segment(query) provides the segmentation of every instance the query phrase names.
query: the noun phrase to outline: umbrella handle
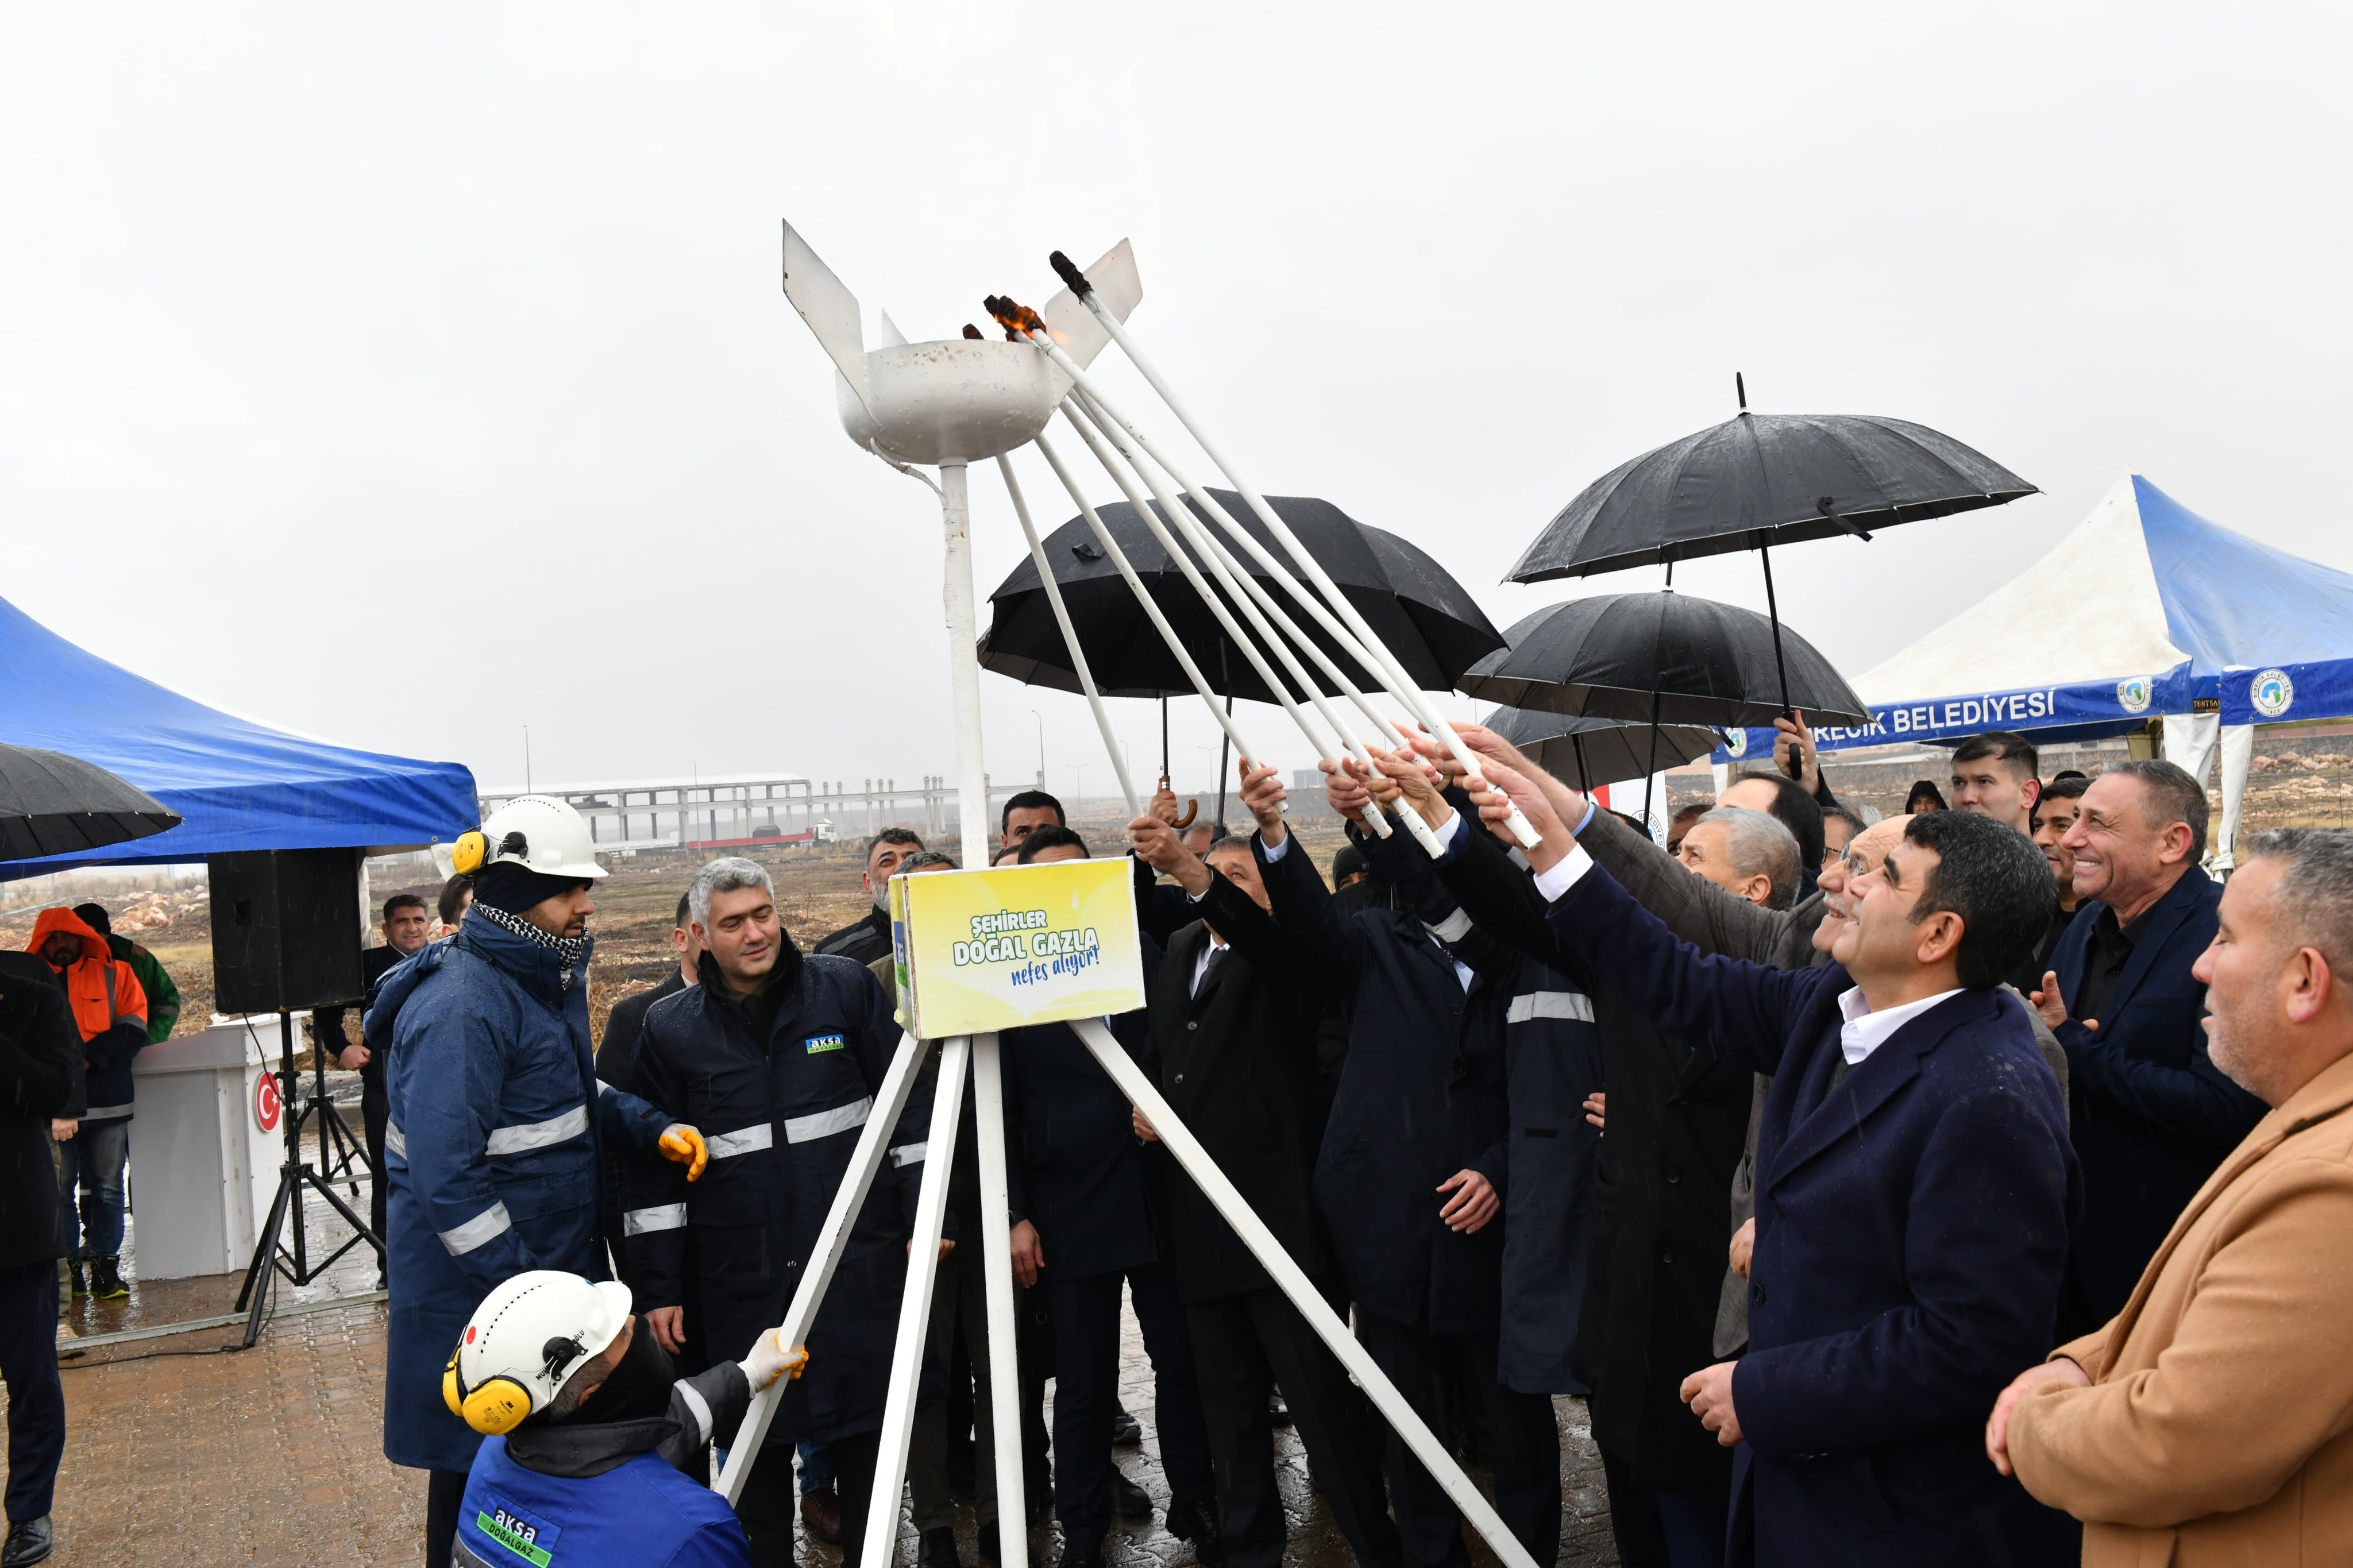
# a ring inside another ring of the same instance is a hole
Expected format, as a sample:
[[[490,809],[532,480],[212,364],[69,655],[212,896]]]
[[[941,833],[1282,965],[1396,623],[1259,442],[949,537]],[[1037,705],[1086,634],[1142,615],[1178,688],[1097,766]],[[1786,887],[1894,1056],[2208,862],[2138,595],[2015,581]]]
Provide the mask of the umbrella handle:
[[[1188,798],[1182,815],[1171,826],[1179,831],[1190,826],[1198,816],[1198,798]],[[1165,771],[1158,779],[1159,787],[1165,789],[1170,786],[1170,777]]]

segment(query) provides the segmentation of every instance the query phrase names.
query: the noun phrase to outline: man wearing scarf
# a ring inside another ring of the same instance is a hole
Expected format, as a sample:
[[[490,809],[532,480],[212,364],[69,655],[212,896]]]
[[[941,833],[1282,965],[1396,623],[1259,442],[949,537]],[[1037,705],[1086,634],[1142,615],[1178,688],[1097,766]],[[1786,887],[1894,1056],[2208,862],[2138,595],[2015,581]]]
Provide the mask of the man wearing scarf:
[[[448,1563],[463,1489],[481,1437],[442,1400],[441,1373],[477,1303],[503,1280],[530,1270],[556,1269],[595,1279],[608,1278],[600,1214],[603,1141],[659,1151],[700,1174],[706,1153],[700,1133],[594,1078],[586,1004],[591,881],[603,876],[584,818],[561,800],[524,795],[503,807],[458,845],[458,869],[474,875],[473,911],[453,941],[428,946],[385,978],[365,1022],[370,1045],[388,1044],[387,1205],[389,1308],[385,1454],[396,1464],[428,1470],[427,1568]]]

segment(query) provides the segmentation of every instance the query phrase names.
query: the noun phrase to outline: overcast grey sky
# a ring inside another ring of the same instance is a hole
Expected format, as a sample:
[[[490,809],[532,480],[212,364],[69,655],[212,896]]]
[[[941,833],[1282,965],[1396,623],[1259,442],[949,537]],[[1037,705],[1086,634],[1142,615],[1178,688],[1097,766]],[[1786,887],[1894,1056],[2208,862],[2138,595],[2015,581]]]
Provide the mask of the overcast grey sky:
[[[789,216],[852,289],[916,337],[953,336],[986,292],[1050,293],[1050,248],[1085,258],[1132,236],[1146,290],[1132,325],[1264,490],[1323,495],[1434,552],[1504,624],[1554,598],[1656,587],[1654,570],[1523,589],[1497,579],[1559,505],[1622,458],[1729,416],[1736,368],[1761,411],[1893,414],[1972,443],[2048,492],[2005,509],[1779,556],[1784,613],[1852,675],[2023,568],[2128,468],[2211,520],[2338,566],[2353,566],[2342,473],[2349,350],[2348,18],[2337,5],[2142,4],[2126,5],[1176,6],[29,6],[0,15],[0,519],[9,541],[1,595],[101,655],[200,699],[349,744],[464,762],[490,786],[519,782],[528,723],[538,781],[775,768],[831,778],[951,773],[935,503],[842,437],[827,362],[778,291],[778,219]],[[989,761],[999,777],[1035,768],[1040,714],[1054,788],[1111,784],[1082,702],[984,676]],[[981,594],[1016,563],[1019,538],[993,473],[974,472]],[[1762,607],[1752,557],[1684,567],[1677,586]],[[1174,749],[1180,784],[1206,784],[1214,731],[1180,710]],[[1116,704],[1140,772],[1158,747],[1150,707]],[[1269,709],[1246,721],[1278,762],[1310,760]],[[1066,515],[1025,458],[1042,525]]]

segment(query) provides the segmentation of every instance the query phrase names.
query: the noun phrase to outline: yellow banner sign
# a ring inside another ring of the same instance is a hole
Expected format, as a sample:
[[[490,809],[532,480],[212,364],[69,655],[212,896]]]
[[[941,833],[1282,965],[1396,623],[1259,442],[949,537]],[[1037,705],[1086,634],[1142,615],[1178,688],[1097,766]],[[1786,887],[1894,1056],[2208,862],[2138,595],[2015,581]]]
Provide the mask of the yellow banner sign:
[[[1145,1003],[1131,864],[1124,858],[894,877],[888,884],[902,1023],[920,1037],[930,1039],[1132,1011]]]

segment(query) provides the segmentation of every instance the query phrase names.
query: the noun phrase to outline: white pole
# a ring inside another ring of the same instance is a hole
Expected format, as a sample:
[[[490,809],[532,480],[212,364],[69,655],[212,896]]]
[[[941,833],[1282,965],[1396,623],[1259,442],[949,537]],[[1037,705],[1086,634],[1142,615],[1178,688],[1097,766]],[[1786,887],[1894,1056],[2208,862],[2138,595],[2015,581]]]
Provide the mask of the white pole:
[[[1137,797],[1128,776],[1121,749],[1109,724],[1107,715],[1054,574],[1008,458],[1000,453],[996,460],[1013,504],[1033,563],[1104,743],[1131,817],[1142,815]]]
[[[1062,484],[1140,605],[1189,679],[1200,699],[1233,744],[1237,754],[1246,759],[1254,754],[1229,714],[1219,708],[1211,688],[1108,528],[1042,433],[1033,442]]]
[[[1377,771],[1372,752],[1341,711],[1333,710],[1289,648],[1292,643],[1318,663],[1337,686],[1384,730],[1394,728],[1314,640],[1305,635],[1258,582],[1155,477],[1155,465],[1122,441],[1120,432],[1080,394],[1072,396],[1108,441],[1153,490],[1163,514],[1195,549],[1278,657],[1346,750],[1356,752],[1367,769]],[[1445,850],[1417,812],[1400,808],[1397,815],[1433,858],[1441,858]],[[1391,834],[1384,815],[1377,807],[1366,819],[1379,837]]]
[[[888,1142],[916,1079],[926,1047],[911,1034],[902,1037],[818,1237],[785,1316],[780,1334],[784,1345],[804,1347],[830,1280],[841,1257],[852,1227],[887,1151]],[[754,1395],[729,1452],[726,1465],[713,1487],[733,1505],[736,1502],[787,1384],[783,1379]]]
[[[939,1253],[971,1042],[968,1037],[955,1036],[944,1042],[938,1071],[902,1303],[866,1529],[862,1568],[892,1568],[897,1540],[897,1526],[929,1325]]]
[[[1159,484],[1084,400],[1074,396],[1062,404],[1062,411],[1235,645],[1242,651],[1321,758],[1334,756],[1334,749],[1307,721],[1304,714],[1226,607],[1162,521],[1163,516],[1199,549],[1204,562],[1303,691],[1320,717],[1340,736],[1342,747],[1357,744],[1345,721],[1335,714],[1283,642],[1268,626],[1247,594],[1235,584],[1217,553],[1199,542],[1202,537],[1181,502]],[[1390,830],[1377,809],[1366,817],[1378,836],[1388,837]],[[1159,503],[1158,512],[1136,488],[1135,477],[1151,487]],[[1430,838],[1432,856],[1442,852]]]
[[[1190,558],[1161,521],[1151,502],[1072,400],[1065,400],[1060,410],[1112,478],[1237,648],[1241,652],[1319,756],[1330,756],[1333,747],[1311,722],[1250,637],[1245,633]]]
[[[976,616],[966,466],[961,462],[939,467],[944,542],[943,582],[958,769],[960,826],[964,865],[970,869],[988,865],[987,784],[983,763]]]
[[[1128,335],[1089,292],[1082,296],[1138,369],[1300,567],[1358,640],[1361,648],[1349,649],[1366,668],[1382,675],[1388,691],[1462,763],[1474,786],[1482,780],[1480,759],[1462,743],[1451,724],[1430,704],[1313,554],[1210,440]],[[1024,333],[1071,376],[1075,386],[1133,435],[1169,473],[1254,554],[1260,547],[1154,443],[1104,399],[1082,369],[1044,333]],[[1514,806],[1506,821],[1524,847],[1533,847],[1541,837]]]
[[[1303,1316],[1356,1379],[1507,1568],[1536,1568],[1535,1561],[1486,1500],[1300,1268],[1100,1019],[1072,1020],[1071,1026],[1129,1100],[1142,1109],[1155,1132]]]
[[[1017,1331],[1010,1257],[1007,1144],[1002,1103],[999,1037],[992,1033],[974,1037],[973,1068],[988,1362],[991,1388],[990,1415],[997,1469],[999,1568],[1027,1568],[1026,1466],[1022,1449]]]

